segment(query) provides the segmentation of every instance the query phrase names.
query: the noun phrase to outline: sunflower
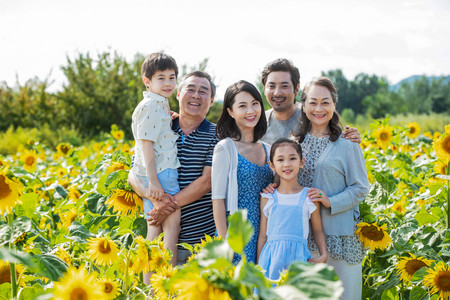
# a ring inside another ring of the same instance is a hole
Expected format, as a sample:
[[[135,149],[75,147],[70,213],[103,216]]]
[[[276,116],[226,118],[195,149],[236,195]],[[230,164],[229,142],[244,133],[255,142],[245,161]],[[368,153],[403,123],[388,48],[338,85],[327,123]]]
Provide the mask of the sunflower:
[[[0,173],[0,215],[3,215],[4,212],[11,213],[12,209],[16,204],[16,203],[20,203],[19,197],[23,189],[23,185],[19,182],[12,180],[7,177],[8,168],[4,168]]]
[[[4,168],[9,167],[9,164],[4,160],[0,158],[0,169]]]
[[[71,201],[75,202],[81,197],[81,193],[77,188],[76,186],[72,186],[68,188],[68,197]]]
[[[110,278],[99,278],[101,279],[97,279],[97,283],[102,287],[103,299],[115,299],[120,293],[119,289],[119,285],[117,281],[109,279]]]
[[[129,168],[128,166],[119,162],[112,162],[110,166],[107,169],[107,174],[114,172],[118,170],[128,170]]]
[[[416,152],[412,157],[412,161],[414,161],[419,157],[425,154],[422,152]]]
[[[448,175],[449,173],[448,166],[441,162],[442,161],[437,161],[437,162],[434,168],[435,173],[444,175]]]
[[[139,211],[143,209],[143,206],[141,198],[133,192],[119,189],[116,189],[111,197],[105,202],[109,208],[113,207],[113,212],[117,212],[123,216],[130,214],[135,214],[139,213]]]
[[[71,145],[67,143],[59,143],[56,148],[58,153],[63,156],[66,156],[70,154],[71,150]]]
[[[108,237],[102,237],[98,238],[92,238],[88,239],[88,252],[90,259],[95,260],[95,262],[101,265],[109,265],[117,259],[118,252],[118,248],[116,244]]]
[[[433,139],[433,134],[432,136],[431,132],[427,131],[428,132],[424,132],[423,135],[428,138],[431,139]]]
[[[169,250],[165,249],[160,246],[158,247],[153,247],[151,248],[150,261],[149,260],[150,267],[150,271],[155,271],[161,268],[170,264],[171,254]]]
[[[415,272],[422,268],[423,267],[429,267],[433,261],[422,257],[417,257],[413,254],[409,253],[410,257],[399,257],[402,259],[398,261],[397,266],[397,272],[400,276],[403,281],[410,281]]]
[[[446,163],[450,162],[450,134],[447,134],[443,135],[439,138],[433,141],[433,146],[437,156],[445,163]]]
[[[62,178],[67,175],[67,170],[65,168],[61,167],[62,168],[58,168],[55,173],[55,174],[58,178]]]
[[[70,267],[67,272],[60,280],[61,281],[55,283],[54,288],[54,300],[63,300],[80,299],[78,300],[102,299],[103,297],[101,286],[96,282],[94,275],[88,275],[84,267],[80,267],[78,270],[74,267]]]
[[[122,152],[129,153],[129,155],[131,151],[129,150],[131,150],[130,145],[125,143],[125,144],[122,145]]]
[[[25,150],[25,152],[20,156],[20,160],[25,164],[23,166],[26,171],[30,172],[30,173],[35,171],[36,169],[37,158],[37,154],[34,150],[30,151],[29,150]]]
[[[58,246],[58,248],[55,253],[56,256],[62,260],[69,266],[71,266],[71,258],[69,254],[62,246]]]
[[[376,142],[379,147],[383,149],[387,148],[391,142],[393,135],[391,127],[388,125],[384,125],[386,126],[382,126],[374,131],[375,139],[376,137]]]
[[[174,285],[174,287],[177,291],[178,297],[176,298],[182,300],[197,299],[215,299],[232,300],[227,291],[221,290],[215,287],[203,278],[198,274],[191,274],[183,279],[178,280]]]
[[[9,263],[2,260],[0,260],[0,285],[6,282],[11,282],[10,269],[10,265]]]
[[[136,259],[134,261],[133,267],[133,271],[136,273],[144,272],[145,273],[149,272],[149,260],[150,260],[148,248],[146,242],[146,241],[142,236],[138,236],[135,240],[138,246],[138,247],[136,255]]]
[[[409,138],[414,139],[420,134],[420,127],[418,123],[416,122],[411,122],[406,125],[406,134]]]
[[[431,295],[440,292],[439,299],[450,300],[450,266],[445,263],[440,261],[427,271],[427,275],[425,275],[423,282],[430,290]]]
[[[61,216],[62,226],[63,224],[64,228],[68,228],[72,223],[79,215],[76,209],[75,208],[71,208],[71,209],[63,213]]]
[[[369,247],[372,251],[377,248],[381,250],[385,249],[392,243],[391,239],[389,235],[386,231],[387,227],[386,223],[379,227],[376,223],[370,224],[363,222],[357,224],[358,228],[355,233],[355,234],[359,235],[360,240],[365,247]]]
[[[117,131],[112,131],[112,135],[114,139],[119,140],[123,139],[124,137],[124,132],[121,130],[115,130]]]
[[[176,274],[177,270],[170,265],[166,265],[168,266],[164,266],[151,276],[150,283],[155,294],[160,299],[171,299],[175,294],[176,290],[172,287],[168,290],[165,289],[165,286],[172,276]]]

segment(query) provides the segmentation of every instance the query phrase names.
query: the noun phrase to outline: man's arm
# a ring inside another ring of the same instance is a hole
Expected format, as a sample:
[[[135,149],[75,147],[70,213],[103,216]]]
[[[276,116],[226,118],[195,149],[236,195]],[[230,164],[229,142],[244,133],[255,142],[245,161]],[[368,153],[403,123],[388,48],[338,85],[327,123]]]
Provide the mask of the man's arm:
[[[192,182],[178,193],[174,195],[174,197],[178,205],[178,206],[182,207],[192,203],[204,196],[207,193],[211,191],[211,166],[205,166],[202,175]]]
[[[177,205],[180,207],[187,205],[194,202],[202,197],[211,190],[211,166],[205,166],[202,175],[172,197],[175,199]],[[158,226],[163,222],[166,217],[161,214],[158,210],[155,210],[156,206],[149,214],[151,216],[148,220],[149,224],[153,226]],[[171,196],[164,193],[163,202],[167,196]],[[161,210],[164,208],[160,208]]]

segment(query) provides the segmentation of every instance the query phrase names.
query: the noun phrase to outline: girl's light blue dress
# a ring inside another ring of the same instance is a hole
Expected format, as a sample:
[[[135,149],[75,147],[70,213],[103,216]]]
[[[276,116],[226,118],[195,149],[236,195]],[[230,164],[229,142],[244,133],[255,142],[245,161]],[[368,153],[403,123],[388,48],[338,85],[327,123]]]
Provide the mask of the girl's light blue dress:
[[[266,271],[266,277],[272,280],[277,280],[283,270],[287,269],[291,263],[295,261],[306,262],[311,256],[307,246],[307,241],[304,237],[303,230],[303,206],[305,203],[308,188],[304,188],[300,195],[300,199],[297,205],[288,205],[279,203],[276,190],[273,194],[274,202],[267,225],[267,240],[261,252],[258,264]]]
[[[248,262],[256,263],[257,241],[260,223],[260,194],[263,188],[267,187],[272,181],[273,175],[266,158],[266,163],[262,166],[257,165],[252,163],[238,153],[237,177],[238,187],[238,209],[245,209],[248,211],[247,218],[253,227],[254,231],[253,235],[249,243],[244,248],[244,253]],[[233,261],[235,264],[240,261],[240,255],[235,255]],[[267,150],[263,144],[263,146],[267,158],[268,156]]]

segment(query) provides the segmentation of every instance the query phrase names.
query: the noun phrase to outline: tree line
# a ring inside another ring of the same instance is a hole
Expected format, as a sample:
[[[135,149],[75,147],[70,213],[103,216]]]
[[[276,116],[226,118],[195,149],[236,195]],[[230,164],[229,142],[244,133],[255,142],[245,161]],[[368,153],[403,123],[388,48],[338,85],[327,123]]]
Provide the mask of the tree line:
[[[30,79],[22,85],[18,83],[12,88],[4,82],[0,83],[0,132],[5,131],[12,126],[16,128],[39,128],[45,125],[55,129],[63,127],[77,129],[84,137],[93,137],[105,132],[109,132],[113,123],[125,131],[127,138],[131,138],[131,116],[136,105],[142,98],[142,91],[146,90],[141,80],[140,69],[145,56],[137,54],[130,62],[116,52],[108,52],[99,53],[94,59],[89,53],[79,54],[73,59],[68,57],[65,65],[61,67],[66,80],[60,91],[52,92],[47,91],[51,82],[48,78],[43,80],[36,78]],[[397,90],[392,90],[385,78],[361,73],[352,80],[348,80],[339,69],[321,73],[329,77],[337,84],[339,95],[338,110],[349,123],[357,115],[364,115],[373,118],[381,118],[388,114],[394,115],[402,113],[450,113],[450,82],[441,78],[430,80],[426,76],[412,82],[405,82]],[[185,65],[180,67],[179,80],[185,74],[196,69],[205,70],[209,59],[205,59],[197,65],[189,67]],[[215,123],[221,113],[221,102],[215,102],[207,118]],[[178,112],[178,103],[174,93],[169,100],[172,109]],[[262,92],[263,88],[258,79],[256,83]]]

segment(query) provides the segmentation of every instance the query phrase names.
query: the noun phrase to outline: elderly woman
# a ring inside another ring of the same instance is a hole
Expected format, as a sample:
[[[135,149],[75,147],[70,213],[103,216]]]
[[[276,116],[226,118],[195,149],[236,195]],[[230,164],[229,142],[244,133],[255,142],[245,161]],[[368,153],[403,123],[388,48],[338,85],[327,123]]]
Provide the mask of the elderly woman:
[[[327,263],[334,267],[344,286],[344,293],[342,299],[361,299],[362,281],[362,262],[364,255],[364,249],[355,233],[359,215],[359,203],[364,200],[369,190],[369,184],[363,155],[359,144],[352,142],[341,137],[342,129],[339,115],[336,111],[336,104],[338,97],[335,86],[329,78],[319,77],[305,86],[301,96],[302,111],[301,112],[299,126],[295,132],[295,136],[301,144],[306,158],[304,169],[299,174],[299,183],[306,187],[312,187],[308,193],[308,197],[314,202],[320,202],[323,228],[326,237],[328,257]],[[311,237],[309,246],[313,252],[318,249]]]

